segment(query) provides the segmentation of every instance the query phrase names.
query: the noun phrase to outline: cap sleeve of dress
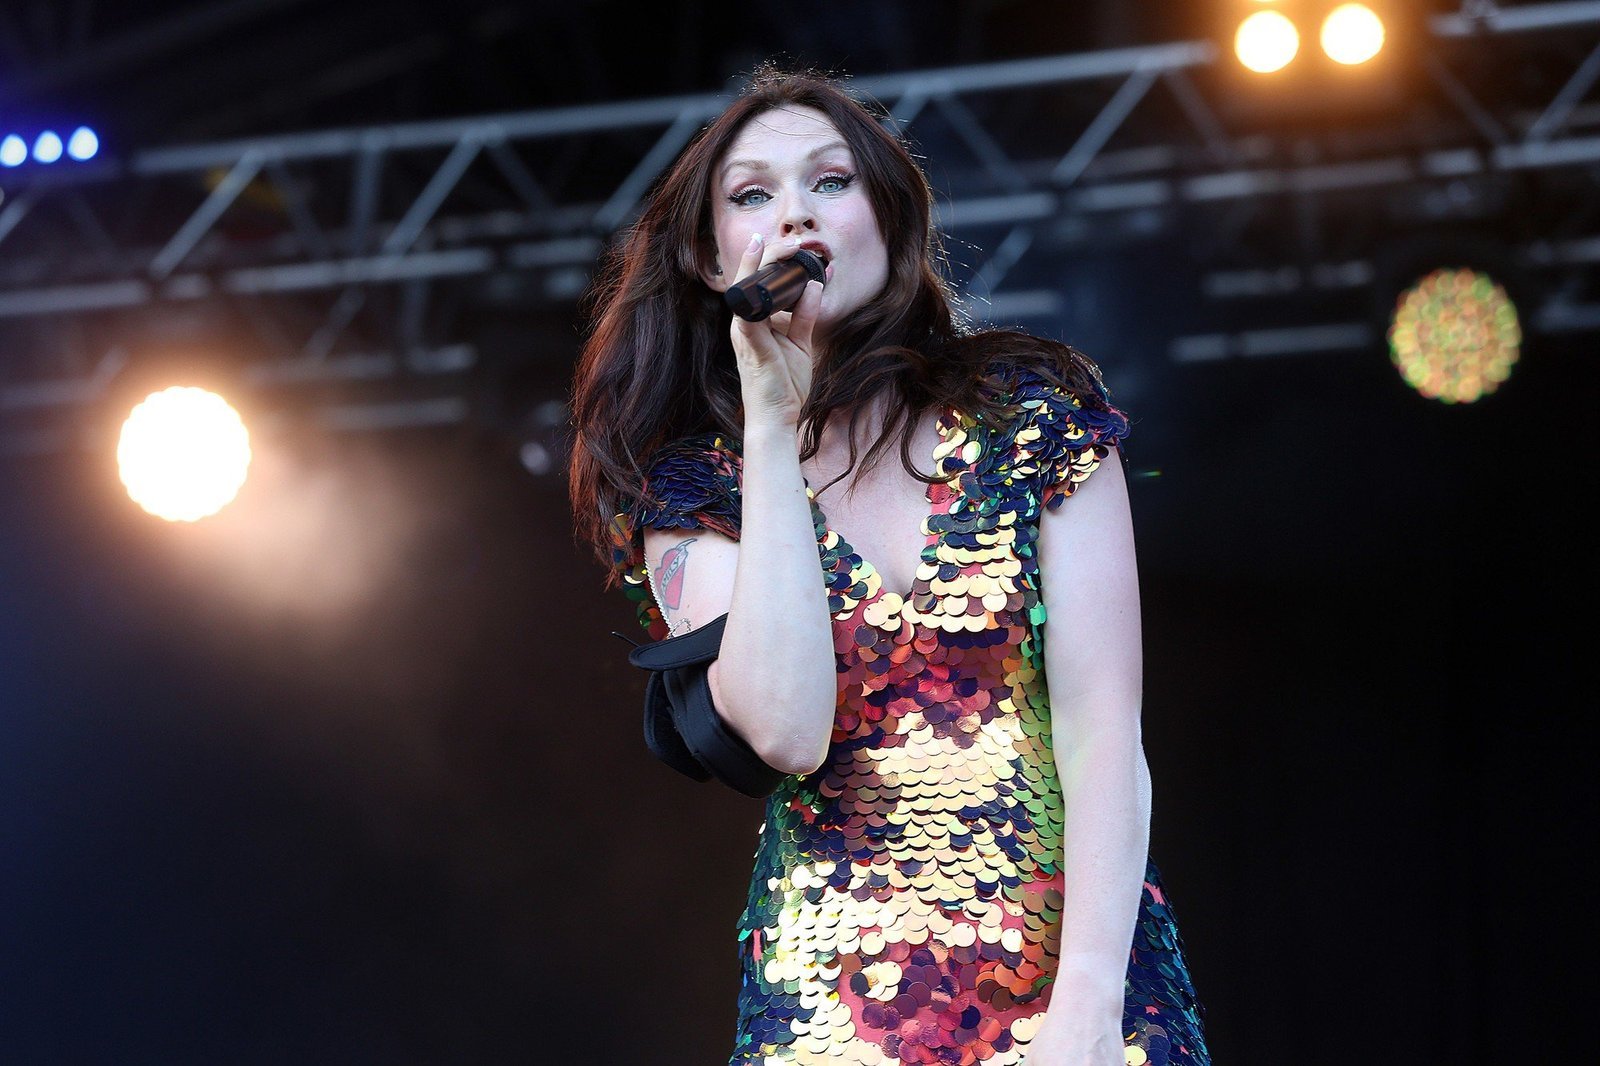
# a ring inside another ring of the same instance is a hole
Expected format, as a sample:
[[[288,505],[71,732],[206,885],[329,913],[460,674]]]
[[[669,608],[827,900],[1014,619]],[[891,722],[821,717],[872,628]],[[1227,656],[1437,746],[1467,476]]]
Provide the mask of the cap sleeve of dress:
[[[731,458],[719,437],[700,437],[681,442],[659,452],[649,468],[641,493],[636,524],[640,529],[709,528],[736,540],[739,536],[740,515],[738,475]]]
[[[644,529],[710,529],[737,540],[740,534],[740,495],[739,476],[730,451],[722,439],[712,434],[685,439],[659,450],[651,461],[632,509],[613,516],[610,527],[613,567],[617,572],[625,595],[636,603],[640,623],[655,640],[665,635],[666,626],[649,591],[643,536]]]
[[[1042,509],[1056,510],[1110,453],[1131,432],[1127,415],[1109,403],[1108,395],[1097,379],[1093,390],[1078,392],[1057,385],[1032,368],[1020,367],[1013,370],[1013,400],[1021,409],[1021,425],[1015,438],[1019,449],[1019,460],[1037,467],[1037,488]]]

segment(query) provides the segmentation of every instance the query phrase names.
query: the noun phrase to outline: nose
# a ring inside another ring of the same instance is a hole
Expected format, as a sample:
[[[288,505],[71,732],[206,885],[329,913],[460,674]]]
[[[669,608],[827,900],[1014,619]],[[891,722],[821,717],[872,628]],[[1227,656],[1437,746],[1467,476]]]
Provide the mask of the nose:
[[[791,195],[785,198],[781,214],[780,236],[789,236],[814,230],[817,226],[807,198],[801,195]]]

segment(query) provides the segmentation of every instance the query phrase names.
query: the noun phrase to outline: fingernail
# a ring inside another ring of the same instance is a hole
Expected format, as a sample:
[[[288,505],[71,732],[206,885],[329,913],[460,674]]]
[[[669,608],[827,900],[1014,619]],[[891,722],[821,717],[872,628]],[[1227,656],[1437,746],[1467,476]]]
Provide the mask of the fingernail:
[[[756,231],[751,233],[751,237],[748,248],[753,249],[759,246],[762,242],[762,237],[760,231]]]
[[[792,236],[785,239],[783,243],[787,246],[794,247],[798,246],[801,242],[801,238],[794,236]]]

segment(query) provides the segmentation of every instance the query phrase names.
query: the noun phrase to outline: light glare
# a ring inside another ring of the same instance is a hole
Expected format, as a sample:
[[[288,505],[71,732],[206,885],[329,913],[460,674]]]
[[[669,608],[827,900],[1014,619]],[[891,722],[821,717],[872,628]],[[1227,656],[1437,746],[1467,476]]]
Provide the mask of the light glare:
[[[1440,268],[1423,277],[1398,297],[1389,332],[1391,360],[1405,381],[1421,395],[1449,404],[1474,402],[1506,381],[1520,356],[1521,330],[1516,308],[1504,288],[1487,275],[1468,268]]]
[[[247,431],[237,411],[220,396],[200,388],[174,387],[152,394],[134,408],[123,425],[117,450],[119,475],[131,498],[144,510],[165,520],[192,522],[216,513],[234,499],[245,481],[251,457]]]
[[[1263,74],[1275,72],[1286,66],[1299,51],[1299,33],[1289,18],[1277,11],[1259,11],[1245,18],[1240,24],[1236,33],[1235,48],[1238,59],[1248,69]]]
[[[34,143],[33,156],[36,161],[48,164],[59,160],[63,152],[63,143],[59,135],[52,131],[47,130],[40,134]]]
[[[1336,8],[1326,17],[1321,30],[1321,42],[1324,52],[1334,61],[1347,65],[1357,65],[1372,59],[1382,49],[1385,39],[1385,29],[1381,19],[1371,8],[1359,3],[1347,3]]]
[[[94,131],[85,126],[76,129],[69,138],[67,145],[67,152],[76,161],[86,161],[91,158],[97,153],[99,146],[99,140]]]

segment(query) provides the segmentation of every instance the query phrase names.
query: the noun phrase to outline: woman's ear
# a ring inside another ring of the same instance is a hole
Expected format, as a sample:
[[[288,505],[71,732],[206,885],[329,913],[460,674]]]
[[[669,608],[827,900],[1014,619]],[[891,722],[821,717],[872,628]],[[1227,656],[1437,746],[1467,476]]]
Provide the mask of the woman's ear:
[[[726,291],[730,280],[725,276],[720,262],[713,253],[709,254],[702,253],[699,257],[699,273],[706,285],[715,291],[721,292]]]

